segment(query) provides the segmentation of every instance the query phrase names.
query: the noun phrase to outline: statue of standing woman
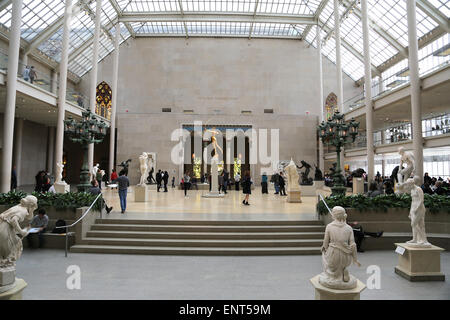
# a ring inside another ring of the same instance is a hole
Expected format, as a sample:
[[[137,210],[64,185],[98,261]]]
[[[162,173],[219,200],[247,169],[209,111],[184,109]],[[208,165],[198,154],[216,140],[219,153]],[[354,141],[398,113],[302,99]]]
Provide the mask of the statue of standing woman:
[[[36,196],[29,195],[20,200],[20,204],[14,206],[0,214],[0,269],[4,268],[15,267],[15,263],[20,257],[23,249],[22,244],[22,239],[28,235],[29,227],[22,229],[19,224],[25,221],[30,221],[33,217],[33,212],[38,208]]]
[[[148,154],[145,152],[144,152],[139,156],[140,166],[140,173],[141,171],[140,183],[137,185],[145,185],[145,181],[148,174]]]

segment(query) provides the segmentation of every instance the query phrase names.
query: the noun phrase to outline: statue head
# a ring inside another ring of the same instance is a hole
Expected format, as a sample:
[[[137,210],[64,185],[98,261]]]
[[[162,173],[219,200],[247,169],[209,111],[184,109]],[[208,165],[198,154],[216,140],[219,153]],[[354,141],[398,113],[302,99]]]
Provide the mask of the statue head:
[[[21,199],[20,201],[20,205],[29,209],[27,210],[32,212],[37,209],[38,205],[37,204],[38,201],[36,197],[32,195],[27,195],[27,196]]]
[[[403,155],[405,151],[404,147],[399,147],[398,149],[398,153],[402,155]]]
[[[345,222],[347,217],[347,216],[346,212],[344,208],[340,206],[336,206],[332,208],[331,214],[333,218],[333,219],[338,221]]]
[[[408,178],[404,183],[403,188],[406,192],[410,192],[415,186],[416,185],[415,180],[415,178]]]

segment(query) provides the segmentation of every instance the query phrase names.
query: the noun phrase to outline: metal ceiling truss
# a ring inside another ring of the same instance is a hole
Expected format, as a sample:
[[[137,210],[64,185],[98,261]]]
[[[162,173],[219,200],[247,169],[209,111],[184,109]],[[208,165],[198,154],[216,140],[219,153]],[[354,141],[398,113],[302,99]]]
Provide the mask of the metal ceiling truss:
[[[444,30],[448,33],[450,33],[450,20],[441,12],[435,7],[426,0],[416,0],[416,5],[423,11],[432,19]]]
[[[322,1],[319,5],[314,16],[317,24],[319,22],[319,18],[322,12],[326,6],[328,4],[329,0],[322,0]],[[302,39],[306,39],[307,36],[311,30],[312,26],[313,25],[308,25],[305,29],[302,35]]]
[[[256,0],[255,5],[253,16],[253,19],[255,19],[257,12],[257,11],[259,4],[259,0]],[[254,25],[254,21],[253,21],[250,26],[250,28],[248,38],[251,39]]]
[[[9,5],[10,3],[11,5],[12,0],[1,0],[0,3],[0,11],[2,11],[8,7]]]
[[[116,12],[117,13],[117,17],[120,17],[122,14],[122,12],[119,5],[118,4],[116,0],[109,0],[110,3]],[[130,23],[124,23],[125,26],[130,34],[133,38],[135,37],[135,33],[133,28],[131,27]]]

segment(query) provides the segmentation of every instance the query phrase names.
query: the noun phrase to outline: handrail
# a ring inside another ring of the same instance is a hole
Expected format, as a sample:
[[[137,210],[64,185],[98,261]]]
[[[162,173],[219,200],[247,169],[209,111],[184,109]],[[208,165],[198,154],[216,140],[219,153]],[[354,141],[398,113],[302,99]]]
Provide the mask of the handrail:
[[[68,249],[68,228],[70,228],[74,226],[79,222],[84,219],[85,216],[89,213],[93,206],[102,194],[103,193],[99,193],[95,199],[89,207],[81,217],[76,221],[70,225],[63,226],[59,226],[55,227],[55,229],[64,228],[66,229],[66,233],[65,252],[65,257],[67,257]],[[100,212],[101,214],[101,211]]]

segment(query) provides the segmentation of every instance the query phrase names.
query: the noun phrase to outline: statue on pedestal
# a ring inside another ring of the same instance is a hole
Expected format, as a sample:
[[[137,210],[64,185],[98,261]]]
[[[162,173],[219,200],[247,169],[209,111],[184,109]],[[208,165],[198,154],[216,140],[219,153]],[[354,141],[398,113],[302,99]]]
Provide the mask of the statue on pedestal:
[[[297,168],[301,169],[305,167],[305,171],[301,173],[301,185],[312,185],[313,183],[313,179],[308,177],[310,176],[309,175],[311,167],[306,161],[302,160],[301,162],[302,166]]]
[[[55,183],[58,184],[66,184],[66,182],[62,180],[62,174],[64,166],[65,165],[61,162],[57,162],[56,165],[56,178]]]
[[[412,229],[413,239],[407,242],[407,244],[419,247],[431,247],[431,244],[427,240],[425,229],[425,214],[426,210],[424,204],[424,196],[423,191],[416,183],[420,182],[420,178],[416,176],[413,178],[409,178],[404,184],[403,188],[406,193],[410,193],[412,198],[411,204],[410,213],[408,217],[411,219],[411,225]]]
[[[354,289],[357,285],[357,279],[348,273],[347,267],[353,262],[359,266],[361,266],[357,259],[357,247],[354,238],[353,229],[346,222],[347,215],[344,208],[336,205],[331,211],[331,215],[334,221],[327,225],[323,245],[321,249],[324,272],[319,275],[319,283],[327,288],[336,289]]]
[[[284,168],[284,172],[285,171],[288,178],[288,192],[295,191],[300,191],[300,187],[298,181],[299,181],[299,177],[296,164],[295,164],[293,160],[291,159],[290,163]]]
[[[148,171],[148,163],[147,165],[148,159],[148,154],[145,152],[144,152],[139,156],[140,166],[140,170],[141,174],[140,181],[138,185],[145,185],[145,181]]]
[[[8,268],[14,268],[16,262],[20,257],[23,249],[22,244],[22,239],[28,235],[29,227],[22,229],[19,224],[25,221],[30,221],[33,217],[33,212],[38,208],[36,196],[29,195],[21,199],[20,204],[14,206],[0,214],[0,270]]]
[[[133,160],[129,159],[128,160],[121,162],[118,166],[122,167],[122,169],[119,173],[119,175],[123,175],[122,174],[126,176],[128,175],[128,171],[129,163]]]

